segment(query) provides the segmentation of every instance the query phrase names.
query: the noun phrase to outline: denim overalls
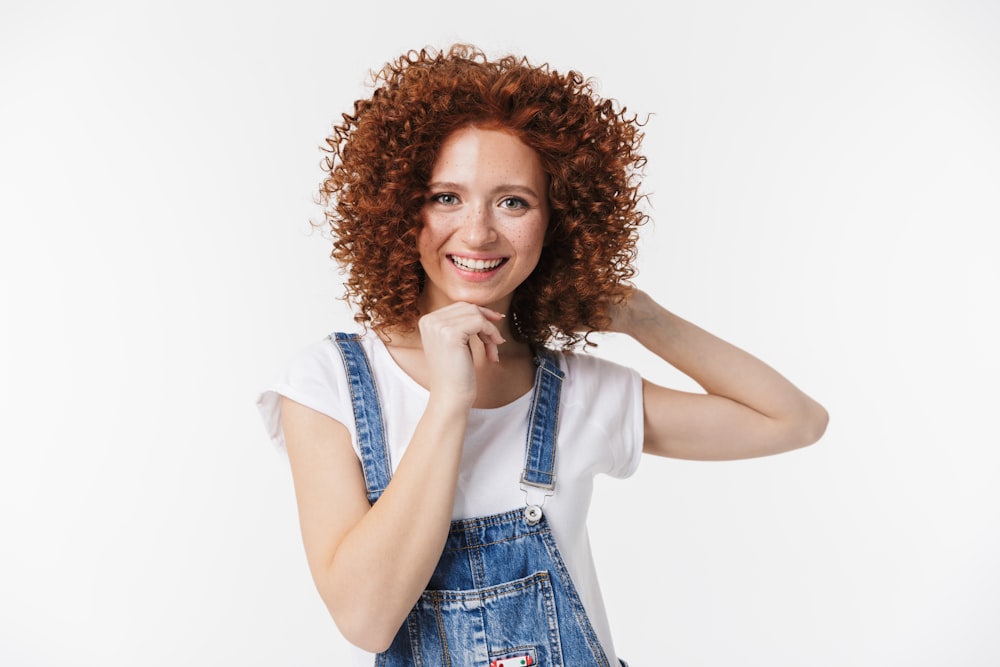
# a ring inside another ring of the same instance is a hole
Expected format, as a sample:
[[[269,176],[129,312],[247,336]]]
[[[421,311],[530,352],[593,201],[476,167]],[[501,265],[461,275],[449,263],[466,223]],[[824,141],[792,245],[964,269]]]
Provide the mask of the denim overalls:
[[[611,667],[587,616],[540,507],[532,504],[498,515],[453,521],[441,558],[425,590],[399,630],[388,650],[376,656],[375,667],[419,666],[428,667],[508,667],[530,665],[541,667]],[[337,333],[331,336],[343,356],[351,393],[362,465],[369,501],[374,504],[389,483],[391,470],[380,405],[369,362],[355,334]],[[540,489],[550,496],[554,488],[555,438],[563,373],[550,353],[542,349],[536,357],[537,370],[530,411],[524,470],[520,480],[527,497],[529,489]]]

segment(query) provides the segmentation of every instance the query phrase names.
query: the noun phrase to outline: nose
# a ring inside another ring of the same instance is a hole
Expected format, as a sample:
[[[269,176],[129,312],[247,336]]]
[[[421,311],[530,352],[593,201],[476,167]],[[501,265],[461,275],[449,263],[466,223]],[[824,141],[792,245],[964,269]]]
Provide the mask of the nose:
[[[463,221],[461,238],[471,248],[487,246],[497,240],[498,236],[489,205],[482,203],[476,203],[467,207],[467,214]]]

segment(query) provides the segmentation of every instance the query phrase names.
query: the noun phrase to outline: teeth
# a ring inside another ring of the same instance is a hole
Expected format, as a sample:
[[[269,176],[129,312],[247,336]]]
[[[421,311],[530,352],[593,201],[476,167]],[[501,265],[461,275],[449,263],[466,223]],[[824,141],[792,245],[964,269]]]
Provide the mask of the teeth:
[[[478,259],[464,258],[456,256],[451,256],[451,261],[457,266],[465,270],[476,271],[486,271],[494,269],[502,263],[503,259],[492,259],[488,260]]]

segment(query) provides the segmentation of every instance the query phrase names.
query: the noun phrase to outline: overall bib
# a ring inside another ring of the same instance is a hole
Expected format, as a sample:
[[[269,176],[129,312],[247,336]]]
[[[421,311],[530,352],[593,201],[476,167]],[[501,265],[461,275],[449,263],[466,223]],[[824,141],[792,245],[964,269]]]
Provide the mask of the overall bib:
[[[527,665],[542,667],[610,667],[557,547],[540,505],[529,505],[498,515],[452,521],[443,553],[427,587],[407,617],[388,650],[376,656],[375,667],[509,667]],[[343,357],[351,392],[362,466],[370,503],[377,501],[391,479],[391,467],[377,392],[369,362],[355,334],[336,333],[332,336]],[[555,488],[554,468],[559,401],[563,373],[549,352],[539,349],[521,483],[523,489],[539,489],[550,496]]]

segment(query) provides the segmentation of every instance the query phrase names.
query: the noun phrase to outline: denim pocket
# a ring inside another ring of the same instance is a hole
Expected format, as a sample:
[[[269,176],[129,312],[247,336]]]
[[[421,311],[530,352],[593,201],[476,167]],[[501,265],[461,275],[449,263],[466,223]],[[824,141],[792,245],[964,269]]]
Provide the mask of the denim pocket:
[[[519,655],[531,657],[531,664],[541,667],[562,667],[558,622],[552,585],[548,572],[542,571],[521,579],[486,588],[473,590],[429,590],[423,594],[408,617],[406,628],[414,663],[428,665],[450,665],[454,667],[486,667],[490,662]],[[404,664],[390,661],[382,664]]]

